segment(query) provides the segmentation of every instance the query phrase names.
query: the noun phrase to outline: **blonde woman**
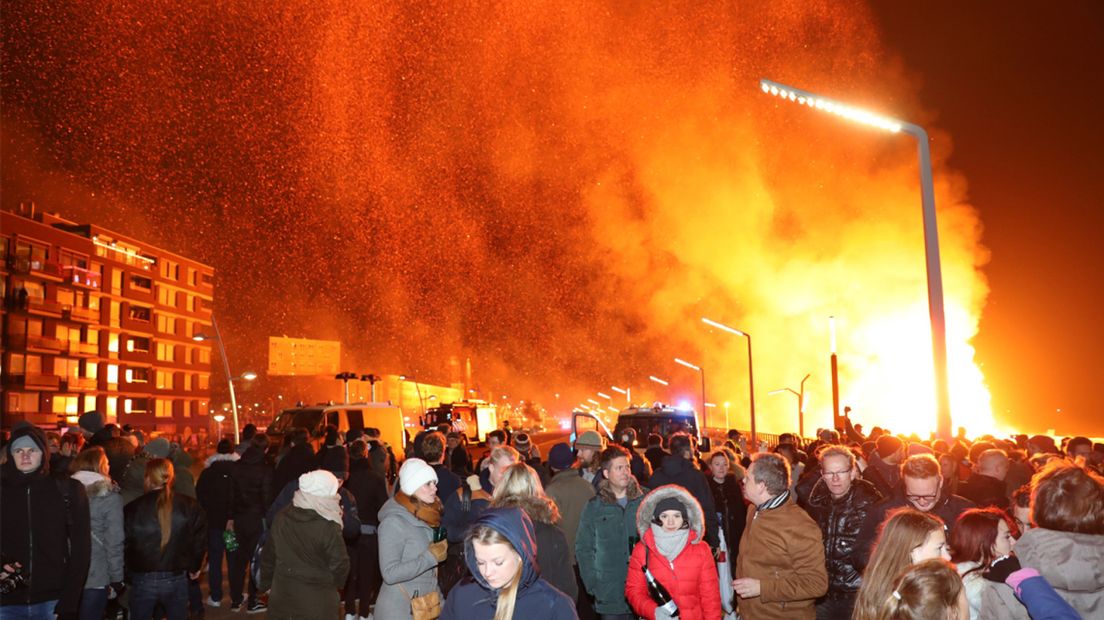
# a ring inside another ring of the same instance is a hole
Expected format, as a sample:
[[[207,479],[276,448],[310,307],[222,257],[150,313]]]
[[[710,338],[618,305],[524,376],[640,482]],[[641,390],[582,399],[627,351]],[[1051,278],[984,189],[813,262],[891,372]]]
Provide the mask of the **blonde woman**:
[[[118,594],[123,591],[124,569],[124,533],[123,504],[119,488],[109,477],[109,462],[103,449],[97,446],[79,453],[71,463],[72,477],[83,485],[88,496],[91,522],[91,559],[81,599],[79,616],[80,620],[102,620],[111,591]]]
[[[150,620],[158,602],[164,607],[168,620],[185,620],[188,607],[188,579],[198,579],[207,544],[206,517],[196,500],[173,492],[174,468],[169,459],[155,458],[146,462],[144,480],[145,493],[125,506],[126,566],[131,578],[130,620]]]
[[[533,523],[536,535],[538,565],[542,576],[553,586],[574,600],[578,594],[578,587],[575,579],[564,531],[558,525],[561,520],[560,512],[555,502],[545,494],[537,472],[526,463],[516,463],[508,468],[500,484],[494,488],[492,507],[514,507],[522,509]]]
[[[892,594],[897,577],[912,565],[929,559],[941,559],[945,561],[950,560],[943,521],[939,517],[912,509],[904,508],[892,513],[882,526],[881,531],[864,574],[855,607],[853,620],[878,620],[886,598]]]
[[[569,620],[578,618],[574,603],[540,576],[536,560],[536,536],[533,523],[520,508],[489,508],[473,521],[465,542],[465,558],[472,575],[462,581],[450,591],[440,620]]]
[[[892,590],[882,603],[876,620],[968,620],[970,614],[964,587],[954,567],[943,559],[930,559],[908,567],[894,582]]]

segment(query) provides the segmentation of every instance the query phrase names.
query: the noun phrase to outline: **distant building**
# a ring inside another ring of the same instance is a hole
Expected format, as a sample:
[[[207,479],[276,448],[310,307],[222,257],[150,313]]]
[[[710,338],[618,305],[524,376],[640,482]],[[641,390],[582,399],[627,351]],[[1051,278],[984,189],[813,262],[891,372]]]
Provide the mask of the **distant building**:
[[[75,425],[80,412],[98,410],[106,422],[169,433],[183,432],[185,428],[211,432],[209,416],[212,341],[194,342],[192,335],[211,332],[214,268],[92,224],[79,224],[36,210],[33,204],[14,211],[0,211],[0,250],[2,254],[2,372],[3,396],[0,403],[0,423],[6,429],[22,419],[46,428]]]

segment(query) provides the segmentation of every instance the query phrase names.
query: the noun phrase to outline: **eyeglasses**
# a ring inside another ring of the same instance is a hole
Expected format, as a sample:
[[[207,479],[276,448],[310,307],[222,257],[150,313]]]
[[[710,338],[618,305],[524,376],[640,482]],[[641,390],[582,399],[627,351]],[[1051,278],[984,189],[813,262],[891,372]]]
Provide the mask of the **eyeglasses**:
[[[830,478],[837,479],[846,475],[852,471],[849,468],[848,470],[838,471],[822,471],[822,476],[826,478]]]
[[[908,501],[913,502],[921,502],[925,503],[934,502],[939,496],[938,494],[930,495],[916,495],[906,494],[905,496]]]

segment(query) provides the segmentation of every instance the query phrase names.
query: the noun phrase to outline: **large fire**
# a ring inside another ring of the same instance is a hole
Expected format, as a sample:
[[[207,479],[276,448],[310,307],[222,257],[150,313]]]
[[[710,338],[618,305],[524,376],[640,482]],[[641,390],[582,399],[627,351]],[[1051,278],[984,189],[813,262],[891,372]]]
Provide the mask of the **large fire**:
[[[762,95],[757,81],[768,77],[937,129],[900,61],[886,55],[865,6],[857,2],[670,3],[518,2],[487,9],[460,3],[288,3],[280,11],[264,3],[233,3],[209,12],[190,2],[162,1],[100,9],[96,2],[55,15],[38,4],[5,15],[5,113],[7,133],[46,148],[5,148],[6,196],[37,195],[47,208],[152,236],[214,263],[219,271],[218,310],[239,363],[263,365],[263,344],[272,333],[342,340],[355,357],[348,364],[366,372],[439,372],[450,355],[471,356],[481,388],[495,387],[553,404],[553,393],[584,393],[622,382],[646,398],[649,374],[666,375],[695,402],[697,377],[670,362],[675,355],[698,361],[708,374],[710,401],[731,401],[731,425],[747,428],[747,360],[743,340],[703,329],[698,317],[709,315],[753,334],[759,429],[775,433],[797,427],[793,400],[765,395],[811,374],[806,432],[830,422],[828,316],[837,316],[842,400],[864,424],[924,433],[935,426],[915,143]],[[978,216],[967,203],[964,181],[947,169],[948,137],[932,131],[945,288],[954,422],[976,433],[993,429],[987,389],[970,347],[987,292]],[[137,214],[150,218],[148,230],[134,230]]]

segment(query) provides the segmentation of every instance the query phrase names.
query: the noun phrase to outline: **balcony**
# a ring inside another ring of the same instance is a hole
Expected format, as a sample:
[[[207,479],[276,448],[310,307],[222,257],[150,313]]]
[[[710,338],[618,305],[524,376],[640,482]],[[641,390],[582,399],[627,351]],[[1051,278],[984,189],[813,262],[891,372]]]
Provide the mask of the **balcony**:
[[[63,276],[61,267],[58,263],[54,262],[33,259],[23,256],[9,257],[8,266],[12,273],[24,275],[33,273],[37,276],[42,278],[59,282],[63,280]]]
[[[118,359],[129,362],[134,362],[145,365],[152,365],[155,361],[153,352],[149,350],[138,350],[128,351],[125,348],[119,351]]]
[[[97,290],[101,288],[102,282],[101,273],[73,265],[64,265],[61,268],[65,281],[83,287]]]
[[[64,306],[56,302],[50,301],[35,297],[28,297],[25,309],[28,313],[57,317],[61,317],[64,311]]]
[[[68,346],[68,354],[75,356],[97,356],[99,353],[99,344],[86,343],[77,341],[69,341]]]
[[[57,375],[35,374],[9,374],[7,380],[11,387],[15,388],[56,391],[60,383],[60,379]]]
[[[60,352],[66,350],[66,342],[61,340],[39,336],[30,336],[23,334],[17,334],[7,333],[5,343],[6,347],[16,350],[23,350],[41,352]]]
[[[98,385],[98,379],[81,377],[79,378],[69,377],[65,383],[68,391],[93,391],[97,389]]]
[[[100,310],[76,306],[67,306],[66,311],[70,320],[91,323],[98,323],[100,319]]]

